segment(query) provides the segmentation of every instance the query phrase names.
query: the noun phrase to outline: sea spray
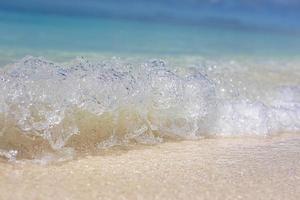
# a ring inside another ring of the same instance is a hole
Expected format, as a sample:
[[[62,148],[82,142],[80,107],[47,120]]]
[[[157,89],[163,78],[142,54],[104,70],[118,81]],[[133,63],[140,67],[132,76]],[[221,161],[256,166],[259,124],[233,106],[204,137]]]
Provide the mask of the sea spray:
[[[121,59],[114,59],[95,61],[79,58],[64,64],[52,62],[45,59],[28,56],[16,63],[6,67],[0,71],[0,156],[5,157],[10,160],[17,158],[25,158],[32,159],[48,154],[69,155],[78,152],[91,152],[115,146],[122,146],[130,144],[156,144],[169,139],[197,139],[214,136],[264,136],[284,132],[298,132],[300,128],[300,89],[297,82],[292,85],[271,84],[267,80],[264,87],[259,88],[256,81],[257,75],[252,73],[248,68],[244,67],[233,61],[226,63],[217,63],[208,61],[204,64],[182,67],[172,66],[161,60],[151,60],[147,62],[127,62]]]

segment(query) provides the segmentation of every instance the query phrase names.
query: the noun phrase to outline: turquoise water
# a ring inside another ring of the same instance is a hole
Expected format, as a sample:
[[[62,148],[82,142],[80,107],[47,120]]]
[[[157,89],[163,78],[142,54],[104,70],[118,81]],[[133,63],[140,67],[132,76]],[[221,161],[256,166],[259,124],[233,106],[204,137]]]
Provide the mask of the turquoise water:
[[[72,157],[81,152],[96,152],[114,146],[129,146],[137,143],[150,145],[173,139],[200,139],[208,137],[266,137],[288,132],[299,133],[300,127],[300,28],[299,13],[300,4],[293,0],[234,1],[179,0],[147,1],[138,0],[116,1],[104,1],[88,0],[83,3],[79,1],[47,1],[29,0],[25,2],[17,0],[10,2],[0,2],[0,156],[12,160],[19,158],[38,159],[54,157]]]
[[[221,23],[217,24],[205,24],[195,25],[157,22],[125,19],[119,18],[103,18],[71,16],[65,16],[50,14],[46,14],[15,12],[0,11],[0,62],[8,62],[17,58],[21,58],[27,55],[57,57],[71,53],[73,57],[89,53],[108,54],[113,56],[120,55],[153,55],[157,56],[174,55],[185,55],[208,56],[218,57],[244,55],[248,56],[269,57],[287,56],[294,57],[300,54],[300,33],[296,32],[292,32],[285,29],[279,30],[255,28],[254,27],[224,26]]]

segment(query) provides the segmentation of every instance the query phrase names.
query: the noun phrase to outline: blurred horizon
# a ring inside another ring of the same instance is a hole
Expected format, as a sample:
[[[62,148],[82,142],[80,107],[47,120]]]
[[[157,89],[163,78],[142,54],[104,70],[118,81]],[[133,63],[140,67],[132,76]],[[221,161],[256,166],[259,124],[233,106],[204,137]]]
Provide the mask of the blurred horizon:
[[[141,55],[153,55],[160,57],[166,55],[189,55],[220,57],[235,57],[239,56],[268,57],[276,58],[281,57],[297,57],[300,53],[300,1],[296,0],[154,0],[150,1],[146,0],[44,0],[0,0],[0,63],[8,63],[13,60],[17,60],[27,55],[52,57],[57,58],[69,58],[77,55],[90,54],[128,55],[132,56]]]
[[[167,23],[199,26],[204,25],[241,28],[241,29],[254,28],[261,29],[282,30],[286,32],[300,32],[300,1],[294,0],[201,0],[154,0],[150,1],[144,0],[87,0],[83,1],[79,0],[54,0],[50,1],[42,0],[15,0],[11,1],[0,1],[0,11],[11,12],[31,13],[70,16],[107,18],[114,19],[122,19],[140,21],[146,21],[158,23]]]

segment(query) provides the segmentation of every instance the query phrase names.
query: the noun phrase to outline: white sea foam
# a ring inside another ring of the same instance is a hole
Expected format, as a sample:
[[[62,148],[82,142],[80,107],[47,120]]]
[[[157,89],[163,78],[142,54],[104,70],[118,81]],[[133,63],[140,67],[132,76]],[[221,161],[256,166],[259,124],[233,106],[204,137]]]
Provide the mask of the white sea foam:
[[[250,69],[232,61],[225,63],[208,62],[193,66],[181,68],[167,65],[163,60],[153,60],[145,63],[133,62],[128,62],[118,59],[94,62],[80,58],[65,64],[54,63],[40,58],[27,57],[0,71],[0,144],[1,154],[10,159],[10,152],[18,152],[19,157],[32,158],[38,155],[53,152],[61,152],[72,148],[78,151],[86,151],[130,144],[130,143],[155,144],[169,138],[192,139],[197,139],[209,136],[237,136],[252,135],[263,136],[283,132],[300,132],[300,88],[297,81],[290,81],[288,85],[282,80],[260,82],[260,87],[258,83],[257,74],[253,74]]]

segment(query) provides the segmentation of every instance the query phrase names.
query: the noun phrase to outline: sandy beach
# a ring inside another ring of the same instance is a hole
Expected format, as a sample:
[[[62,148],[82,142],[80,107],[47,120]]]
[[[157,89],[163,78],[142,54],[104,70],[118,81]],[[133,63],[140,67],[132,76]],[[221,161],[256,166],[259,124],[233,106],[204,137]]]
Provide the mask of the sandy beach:
[[[178,200],[300,200],[300,0],[104,0],[20,0],[0,1],[0,200]]]
[[[0,199],[5,200],[34,199],[38,200],[55,199],[89,200],[96,199],[266,199],[300,199],[300,135],[283,135],[270,138],[250,138],[206,139],[194,141],[171,142],[153,146],[148,146],[127,151],[118,151],[104,155],[84,157],[62,163],[46,165],[33,164],[29,162],[13,163],[1,162],[0,167]]]

